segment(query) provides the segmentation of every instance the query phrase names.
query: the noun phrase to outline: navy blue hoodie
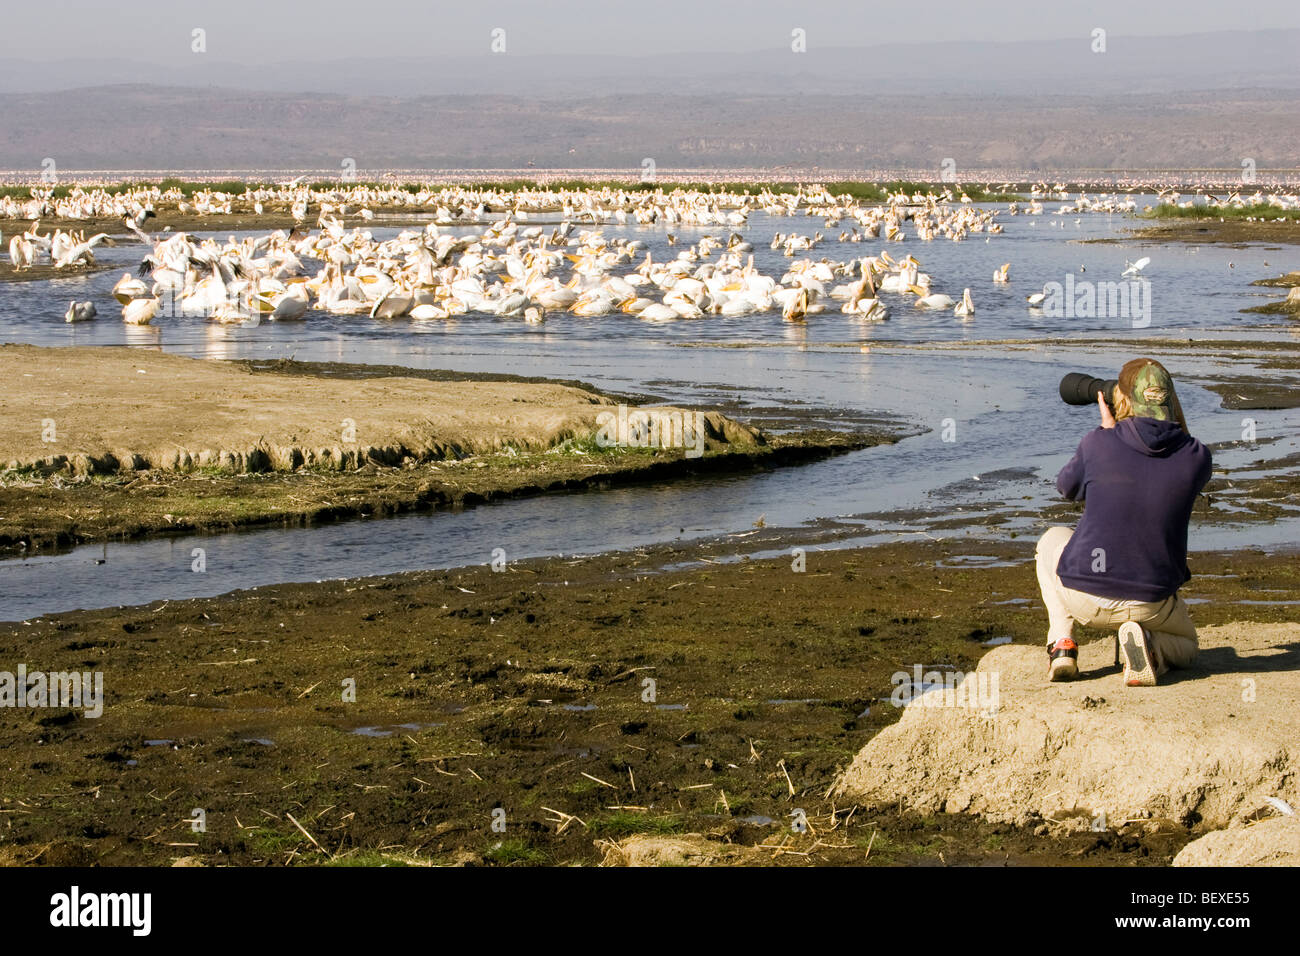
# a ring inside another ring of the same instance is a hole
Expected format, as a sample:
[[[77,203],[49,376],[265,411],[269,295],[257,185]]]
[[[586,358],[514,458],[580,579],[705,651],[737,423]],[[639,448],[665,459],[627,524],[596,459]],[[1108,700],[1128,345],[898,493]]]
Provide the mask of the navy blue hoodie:
[[[1161,601],[1173,594],[1191,578],[1186,563],[1188,521],[1197,495],[1211,477],[1211,452],[1174,422],[1136,417],[1123,420],[1112,429],[1098,428],[1086,435],[1057,479],[1057,488],[1065,497],[1086,502],[1085,511],[1057,566],[1057,573],[1066,587],[1103,597],[1144,601]]]

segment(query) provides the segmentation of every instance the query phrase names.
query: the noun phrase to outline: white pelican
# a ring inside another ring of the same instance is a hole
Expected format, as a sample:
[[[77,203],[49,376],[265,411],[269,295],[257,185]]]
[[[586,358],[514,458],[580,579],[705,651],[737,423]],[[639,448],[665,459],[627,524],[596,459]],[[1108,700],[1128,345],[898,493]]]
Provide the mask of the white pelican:
[[[955,300],[951,297],[942,293],[930,293],[923,287],[917,285],[911,287],[911,291],[918,297],[914,306],[928,310],[941,309],[946,309],[954,306]]]
[[[160,305],[160,300],[156,297],[142,297],[130,301],[122,308],[123,319],[126,324],[137,325],[146,325],[151,323]]]
[[[1001,284],[1009,282],[1009,274],[1010,262],[1004,264],[994,271],[993,276],[993,282]]]
[[[388,319],[400,317],[408,313],[412,307],[414,297],[410,294],[400,292],[394,285],[383,295],[375,301],[369,313],[370,318]]]
[[[92,251],[97,244],[105,243],[111,246],[116,244],[107,233],[99,233],[87,240],[75,244],[60,254],[53,264],[55,268],[62,268],[82,262],[93,263],[94,259]]]
[[[971,292],[969,288],[965,288],[962,301],[954,309],[954,314],[959,317],[964,317],[973,316],[975,312],[974,304],[971,296]]]
[[[70,302],[65,318],[66,323],[73,323],[87,321],[94,319],[98,313],[92,301],[87,300],[79,303],[75,301]]]
[[[640,311],[639,318],[651,321],[665,321],[677,319],[679,316],[676,310],[670,306],[660,303],[655,303]]]
[[[866,320],[880,321],[885,319],[889,316],[886,307],[876,298],[859,297],[854,299],[841,308],[845,314],[856,315]]]
[[[257,297],[260,301],[269,303],[272,307],[268,318],[277,321],[291,321],[300,319],[304,317],[309,307],[309,299],[305,284],[301,282],[290,283],[289,289],[273,301],[269,300],[262,296]]]
[[[113,287],[112,293],[119,303],[125,305],[133,299],[145,296],[148,291],[144,281],[133,276],[129,272],[123,274],[122,278]]]
[[[443,319],[448,318],[450,314],[446,308],[432,303],[423,303],[413,308],[409,314],[412,319],[420,320]]]
[[[809,305],[809,289],[801,287],[796,294],[790,297],[784,307],[782,313],[783,319],[787,321],[804,321]]]
[[[32,267],[35,255],[35,246],[26,235],[16,235],[11,238],[9,248],[9,254],[12,265],[17,270]]]

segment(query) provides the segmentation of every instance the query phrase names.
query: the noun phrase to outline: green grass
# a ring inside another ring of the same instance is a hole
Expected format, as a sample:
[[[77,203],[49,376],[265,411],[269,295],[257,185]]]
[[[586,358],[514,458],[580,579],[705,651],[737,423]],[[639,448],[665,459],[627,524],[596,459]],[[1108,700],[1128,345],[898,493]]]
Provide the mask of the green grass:
[[[547,853],[520,838],[508,838],[493,844],[484,854],[484,858],[493,863],[500,865],[544,865],[550,860]]]
[[[32,198],[31,189],[36,189],[43,192],[52,189],[54,198],[65,198],[70,194],[72,186],[66,185],[51,185],[43,183],[35,183],[27,185],[6,185],[0,186],[0,197],[24,200]]]
[[[262,857],[271,858],[283,853],[288,853],[308,842],[302,834],[295,831],[291,833],[259,828],[243,837],[243,842],[250,852]]]
[[[173,177],[162,180],[158,184],[158,188],[164,192],[173,189],[178,189],[188,198],[201,191],[220,193],[231,195],[242,195],[246,190],[258,188],[258,183],[233,180],[220,182],[204,183],[185,181]],[[143,182],[133,185],[146,187],[152,184]]]
[[[517,180],[470,181],[468,188],[485,191],[509,192],[596,189],[643,193],[661,191],[667,194],[680,190],[716,194],[726,193],[755,195],[764,191],[774,194],[795,194],[801,185],[795,182],[763,183],[707,183],[660,180],[645,182],[637,180],[594,181],[588,180],[561,180],[545,183],[534,180]],[[893,181],[882,183],[855,181],[836,181],[823,184],[833,196],[868,202],[884,202],[889,195],[900,193],[940,196],[947,190],[957,199],[964,193],[975,202],[998,202],[1023,201],[1026,197],[1012,193],[994,193],[972,184],[925,183],[913,181]]]
[[[1247,206],[1211,206],[1199,204],[1188,207],[1169,204],[1161,204],[1153,208],[1145,214],[1147,218],[1158,219],[1223,219],[1227,220],[1262,219],[1270,220],[1283,219],[1290,221],[1300,220],[1300,209],[1284,210],[1267,203],[1258,203]]]

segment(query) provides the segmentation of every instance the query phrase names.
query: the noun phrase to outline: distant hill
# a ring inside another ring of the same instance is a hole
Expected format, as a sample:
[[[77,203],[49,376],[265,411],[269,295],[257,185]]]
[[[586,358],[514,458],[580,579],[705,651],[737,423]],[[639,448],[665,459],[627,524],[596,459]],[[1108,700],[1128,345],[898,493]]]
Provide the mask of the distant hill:
[[[663,97],[645,95],[550,101],[494,96],[396,98],[123,86],[49,93],[0,95],[0,168],[39,170],[42,158],[52,157],[60,169],[339,168],[344,158],[355,159],[360,177],[370,168],[611,167],[638,174],[646,156],[660,167],[769,167],[787,164],[851,169],[906,168],[939,170],[946,157],[962,169],[1073,170],[1083,168],[1239,168],[1243,156],[1253,158],[1259,168],[1295,166],[1300,155],[1300,91],[1193,92],[1138,106],[1128,98],[923,96],[881,102],[872,98],[791,96]]]
[[[716,56],[582,57],[465,56],[456,58],[230,65],[195,54],[190,60],[157,64],[110,60],[36,65],[11,60],[0,63],[0,169],[35,170],[50,156],[61,169],[339,168],[343,158],[355,158],[358,170],[396,168],[609,167],[639,173],[644,157],[664,168],[819,166],[840,169],[938,169],[948,157],[961,169],[1236,168],[1249,157],[1261,168],[1295,168],[1300,159],[1300,72],[1293,67],[1300,30],[1267,33],[1231,32],[1171,38],[1109,38],[1106,54],[1091,54],[1086,39],[1040,43],[915,44]]]

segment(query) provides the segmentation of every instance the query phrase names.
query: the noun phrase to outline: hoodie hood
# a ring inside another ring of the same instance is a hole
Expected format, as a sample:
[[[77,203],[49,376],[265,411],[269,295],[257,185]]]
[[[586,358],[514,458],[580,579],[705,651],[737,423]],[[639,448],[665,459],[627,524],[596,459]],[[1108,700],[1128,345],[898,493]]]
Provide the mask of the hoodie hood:
[[[1115,431],[1120,440],[1132,449],[1151,457],[1163,457],[1172,453],[1192,441],[1191,437],[1177,422],[1144,417],[1131,417],[1116,424]]]

